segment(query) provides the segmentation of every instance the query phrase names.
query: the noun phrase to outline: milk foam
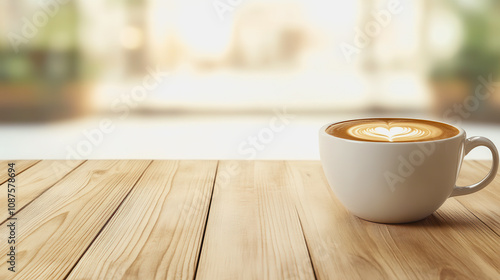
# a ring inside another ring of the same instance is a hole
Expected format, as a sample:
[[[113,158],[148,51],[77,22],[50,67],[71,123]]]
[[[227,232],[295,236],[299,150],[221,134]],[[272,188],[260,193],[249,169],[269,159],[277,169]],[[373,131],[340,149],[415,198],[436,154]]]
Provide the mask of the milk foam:
[[[458,134],[458,129],[446,124],[430,121],[406,119],[366,119],[364,120],[356,120],[344,122],[333,125],[327,129],[327,133],[336,136],[348,139],[381,142],[413,142],[424,141],[448,138]]]
[[[347,133],[354,137],[375,141],[379,140],[392,142],[403,141],[419,141],[431,138],[438,137],[442,134],[442,130],[433,126],[422,124],[404,124],[406,125],[398,124],[394,127],[389,123],[381,123],[377,124],[362,124],[356,125],[348,129]]]

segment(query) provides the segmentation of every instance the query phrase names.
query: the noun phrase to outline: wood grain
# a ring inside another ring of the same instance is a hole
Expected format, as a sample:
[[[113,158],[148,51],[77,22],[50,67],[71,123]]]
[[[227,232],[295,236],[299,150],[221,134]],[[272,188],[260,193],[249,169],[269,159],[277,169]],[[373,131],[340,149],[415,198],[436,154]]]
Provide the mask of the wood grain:
[[[483,190],[473,194],[449,199],[435,214],[419,222],[397,225],[376,224],[362,220],[352,215],[339,203],[326,181],[320,163],[315,161],[221,161],[217,167],[217,161],[113,161],[63,162],[55,167],[52,161],[15,161],[20,191],[18,205],[25,206],[13,217],[17,218],[17,273],[8,272],[6,260],[8,229],[5,222],[0,225],[0,236],[5,236],[0,246],[0,279],[144,279],[415,279],[500,279],[500,177]],[[489,162],[465,161],[457,184],[462,185],[478,182],[489,170]],[[4,217],[5,201],[0,201],[0,218]],[[0,173],[0,180],[7,181],[7,173]]]
[[[442,279],[446,278],[473,279],[500,279],[500,244],[498,236],[487,226],[473,215],[462,205],[453,198],[448,200],[434,215],[420,222],[400,225],[387,225],[368,222],[351,215],[337,200],[328,186],[319,162],[288,162],[287,175],[291,189],[295,189],[295,200],[318,279]]]
[[[16,174],[15,190],[16,189],[16,212],[24,207],[45,191],[54,185],[58,181],[69,173],[75,168],[83,163],[83,161],[69,161],[64,165],[66,168],[59,171],[53,168],[61,163],[61,161],[54,161],[48,160],[46,161],[42,161],[21,173]],[[0,210],[0,222],[3,223],[9,216],[8,212],[2,210],[7,209],[8,200],[7,202],[7,191],[0,192]],[[8,182],[4,182],[0,187],[1,190],[6,190]]]
[[[470,195],[456,197],[457,200],[479,219],[485,223],[500,237],[500,171],[496,174],[496,178],[490,185],[478,192]],[[458,182],[458,185],[469,185],[479,181],[489,172],[491,165],[491,161],[465,161],[460,174]]]
[[[314,279],[314,274],[308,252],[295,207],[289,196],[283,175],[285,166],[283,162],[249,161],[220,161],[208,221],[197,274],[197,279]]]
[[[8,171],[8,163],[15,163],[15,167],[16,175],[20,174],[31,167],[41,161],[37,160],[1,160],[0,163],[0,184],[4,183],[10,178],[7,171]]]
[[[85,163],[48,190],[14,216],[18,219],[17,240],[17,272],[13,273],[7,270],[7,264],[4,260],[0,264],[0,279],[63,279],[77,262],[82,255],[149,165],[151,161],[94,161]],[[1,242],[0,247],[0,256],[6,256],[8,250],[6,242]],[[7,236],[7,228],[5,223],[0,226],[0,236]]]
[[[79,262],[67,279],[193,279],[199,254],[200,247],[211,197],[217,164],[217,161],[154,161],[99,236]]]

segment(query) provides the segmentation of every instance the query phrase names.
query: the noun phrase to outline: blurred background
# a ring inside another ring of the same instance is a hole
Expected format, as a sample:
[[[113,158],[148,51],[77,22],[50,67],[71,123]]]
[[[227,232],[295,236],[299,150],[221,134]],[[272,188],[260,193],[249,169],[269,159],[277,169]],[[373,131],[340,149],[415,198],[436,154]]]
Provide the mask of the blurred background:
[[[413,117],[440,120],[464,127],[470,135],[487,136],[500,146],[500,35],[500,1],[488,0],[311,1],[301,0],[133,0],[125,1],[109,0],[93,1],[71,0],[19,1],[0,1],[0,159],[42,158],[47,159],[81,158],[102,159],[140,158],[165,159],[318,159],[317,131],[325,123],[361,117]],[[471,158],[490,158],[487,149],[472,152]]]

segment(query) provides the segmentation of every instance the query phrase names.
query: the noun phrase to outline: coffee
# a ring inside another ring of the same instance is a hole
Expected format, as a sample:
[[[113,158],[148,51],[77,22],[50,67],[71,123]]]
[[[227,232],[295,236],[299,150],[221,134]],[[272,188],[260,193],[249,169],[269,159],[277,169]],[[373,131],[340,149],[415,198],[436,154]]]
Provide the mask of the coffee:
[[[423,120],[395,118],[373,118],[367,119],[352,120],[321,126],[318,136],[319,153],[326,179],[339,201],[353,214],[363,219],[381,223],[405,223],[420,220],[432,214],[450,197],[469,194],[481,190],[494,180],[500,163],[497,149],[491,140],[478,136],[467,138],[464,130],[439,122]],[[479,146],[487,147],[492,155],[491,171],[480,182],[467,186],[457,186],[456,182],[463,159],[470,151]]]
[[[326,130],[327,133],[336,137],[352,140],[375,142],[414,142],[429,141],[450,138],[459,134],[460,130],[450,125],[438,122],[426,120],[412,119],[384,118],[373,118],[371,119],[362,119],[345,121],[330,125]]]

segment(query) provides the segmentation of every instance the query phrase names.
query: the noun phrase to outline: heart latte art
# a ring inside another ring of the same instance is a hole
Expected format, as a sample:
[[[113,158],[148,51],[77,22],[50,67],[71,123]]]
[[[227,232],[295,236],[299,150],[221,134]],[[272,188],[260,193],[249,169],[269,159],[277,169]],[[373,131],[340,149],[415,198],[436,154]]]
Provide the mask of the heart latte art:
[[[410,119],[365,119],[342,122],[334,124],[327,128],[326,132],[331,135],[347,139],[364,141],[381,142],[414,142],[435,140],[449,138],[458,134],[459,130],[453,126],[442,123],[424,120]]]
[[[382,126],[373,126],[373,124],[361,124],[350,128],[348,131],[349,135],[367,140],[378,141],[387,141],[391,142],[404,140],[408,140],[413,141],[421,139],[426,138],[432,135],[437,136],[441,134],[440,130],[434,127],[428,127],[421,125],[410,125],[402,127],[400,126],[392,126],[392,128],[389,124]]]

